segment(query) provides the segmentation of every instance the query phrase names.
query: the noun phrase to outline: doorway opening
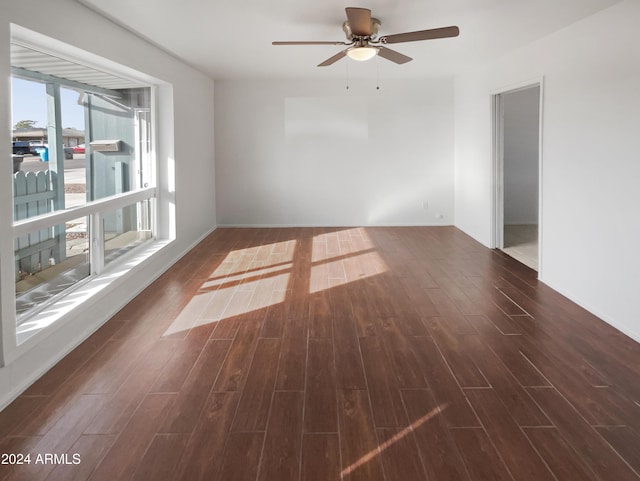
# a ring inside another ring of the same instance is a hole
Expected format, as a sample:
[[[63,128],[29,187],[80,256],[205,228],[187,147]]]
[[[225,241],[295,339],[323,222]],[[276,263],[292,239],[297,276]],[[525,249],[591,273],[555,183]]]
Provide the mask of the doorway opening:
[[[493,100],[494,136],[494,246],[529,267],[539,272],[541,253],[540,211],[541,199],[540,175],[541,169],[541,114],[542,82],[536,82],[495,94]]]

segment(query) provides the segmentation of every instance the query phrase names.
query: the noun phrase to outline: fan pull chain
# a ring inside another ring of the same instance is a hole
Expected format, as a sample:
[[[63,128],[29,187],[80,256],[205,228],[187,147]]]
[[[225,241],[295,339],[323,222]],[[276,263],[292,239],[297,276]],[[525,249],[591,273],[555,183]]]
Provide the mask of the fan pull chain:
[[[379,78],[379,58],[380,57],[376,56],[376,90],[380,91]]]
[[[349,90],[349,63],[347,60],[346,65],[346,90]]]

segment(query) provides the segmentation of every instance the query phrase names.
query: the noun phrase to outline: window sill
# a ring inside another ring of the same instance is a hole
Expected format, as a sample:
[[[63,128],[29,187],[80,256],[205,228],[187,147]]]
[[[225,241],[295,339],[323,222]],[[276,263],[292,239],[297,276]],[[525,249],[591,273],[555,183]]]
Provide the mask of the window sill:
[[[112,265],[107,266],[101,274],[78,283],[78,285],[56,300],[39,311],[21,321],[16,328],[16,348],[14,358],[18,357],[38,343],[42,339],[61,327],[72,313],[82,306],[86,308],[90,303],[104,296],[113,288],[115,283],[131,274],[172,242],[171,240],[150,241],[125,255]]]

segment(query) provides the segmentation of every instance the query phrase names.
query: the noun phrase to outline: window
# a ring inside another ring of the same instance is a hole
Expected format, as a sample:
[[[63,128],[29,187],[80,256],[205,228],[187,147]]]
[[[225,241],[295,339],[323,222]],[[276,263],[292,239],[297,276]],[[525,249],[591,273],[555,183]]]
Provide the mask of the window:
[[[33,320],[47,311],[58,312],[61,299],[111,268],[116,268],[157,237],[156,164],[153,145],[154,85],[90,66],[61,54],[13,37],[11,51],[12,75],[12,142],[28,143],[29,149],[14,158],[13,187],[16,337],[18,345],[43,324]]]

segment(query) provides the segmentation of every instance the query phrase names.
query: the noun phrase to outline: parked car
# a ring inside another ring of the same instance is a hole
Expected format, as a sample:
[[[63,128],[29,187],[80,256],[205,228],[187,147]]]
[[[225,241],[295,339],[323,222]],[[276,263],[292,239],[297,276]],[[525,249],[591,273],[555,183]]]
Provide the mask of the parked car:
[[[36,143],[30,143],[30,148],[33,155],[40,155],[43,161],[48,161],[49,159],[48,144]],[[74,152],[72,147],[63,146],[64,158],[65,160],[73,159]],[[14,149],[15,152],[15,146]]]
[[[76,154],[84,154],[85,152],[85,144],[80,144],[74,147],[73,148],[73,153]]]
[[[12,154],[19,155],[35,155],[32,147],[29,142],[23,141],[12,141]]]

